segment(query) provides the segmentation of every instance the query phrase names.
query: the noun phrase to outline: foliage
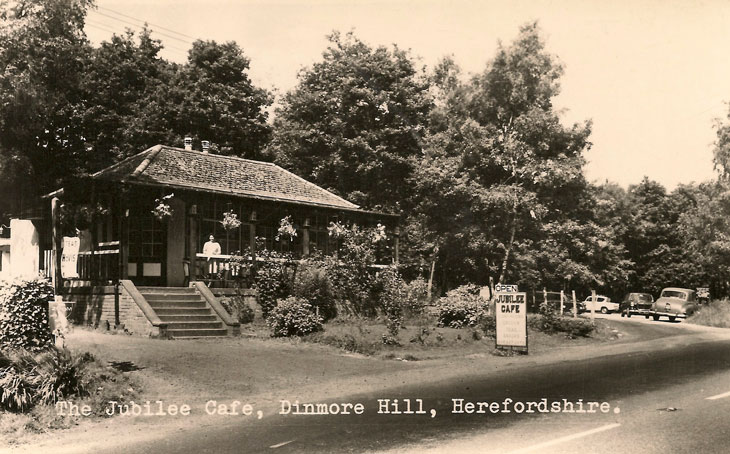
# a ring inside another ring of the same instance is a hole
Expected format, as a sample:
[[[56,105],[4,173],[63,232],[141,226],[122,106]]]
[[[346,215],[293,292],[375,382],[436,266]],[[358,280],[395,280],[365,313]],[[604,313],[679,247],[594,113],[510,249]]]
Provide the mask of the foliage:
[[[277,305],[271,312],[267,320],[272,332],[272,336],[277,337],[300,336],[322,330],[322,317],[315,314],[312,306],[304,299],[296,297],[289,297],[278,301]]]
[[[490,338],[496,338],[496,318],[493,314],[489,314],[481,318],[479,322],[479,326],[481,329],[484,335]]]
[[[0,355],[0,362],[9,364],[4,367],[0,367],[0,408],[11,411],[23,412],[27,411],[36,405],[52,405],[59,400],[75,397],[83,397],[89,394],[86,381],[85,370],[86,364],[94,359],[89,355],[73,355],[67,350],[50,349],[42,353],[35,354],[22,350],[7,351]]]
[[[238,229],[242,222],[238,219],[238,215],[231,210],[224,213],[222,222],[220,221],[223,227],[226,231],[230,231]]]
[[[25,0],[0,3],[0,76],[0,191],[4,195],[0,201],[0,211],[10,210],[37,194],[49,192],[57,188],[57,184],[68,176],[77,174],[79,168],[83,168],[86,155],[82,131],[83,123],[78,107],[85,99],[80,84],[90,49],[83,30],[87,8],[92,4],[91,0]]]
[[[253,322],[255,315],[254,309],[247,303],[241,295],[235,295],[229,298],[220,299],[221,304],[230,315],[241,324],[247,324]]]
[[[378,304],[373,294],[374,275],[370,267],[376,263],[377,246],[373,241],[376,236],[372,229],[362,228],[356,226],[348,227],[340,223],[332,223],[329,227],[329,234],[338,240],[340,245],[335,256],[325,256],[320,259],[335,290],[336,303],[353,314],[373,316],[377,314]]]
[[[687,322],[701,325],[728,328],[730,327],[730,302],[727,298],[720,300],[713,300],[708,305],[704,305],[696,312],[687,318]]]
[[[443,297],[439,299],[437,307],[438,311],[438,326],[455,328],[470,327],[477,326],[480,320],[488,314],[488,303],[479,296],[479,287],[472,285],[464,285],[450,291]]]
[[[47,303],[54,296],[54,291],[49,281],[44,279],[37,279],[28,281],[22,280],[0,283],[0,350],[11,348],[20,348],[35,351],[42,350],[49,347],[53,341],[48,324]]]
[[[280,241],[280,239],[285,239],[291,241],[297,236],[297,232],[292,222],[291,216],[289,215],[281,219],[280,222],[275,239],[276,241]]]
[[[0,213],[16,211],[32,197],[55,190],[77,177],[87,175],[159,143],[181,146],[184,135],[191,135],[198,144],[203,139],[214,139],[211,149],[216,152],[258,158],[271,135],[267,110],[274,99],[270,92],[254,86],[248,75],[250,61],[234,42],[197,41],[192,44],[186,64],[176,64],[160,58],[161,42],[152,38],[150,29],[145,28],[135,36],[132,31],[113,36],[96,47],[90,44],[84,32],[87,10],[93,6],[93,0],[23,0],[0,3],[0,118],[0,192],[8,196],[0,199]]]
[[[413,218],[422,223],[422,249],[433,251],[438,245],[438,266],[449,271],[444,275],[446,287],[465,282],[484,282],[487,276],[493,276],[496,281],[534,284],[542,278],[534,252],[541,249],[540,241],[552,233],[543,231],[542,224],[585,216],[586,207],[580,202],[588,187],[583,175],[584,153],[589,147],[590,123],[562,126],[559,113],[553,107],[553,100],[558,94],[562,65],[547,50],[535,23],[520,28],[520,34],[510,46],[499,46],[497,54],[488,64],[485,71],[462,83],[458,68],[448,59],[437,66],[433,78],[439,97],[431,118],[429,133],[424,142],[424,156],[418,163],[413,176],[417,202]]]
[[[293,282],[294,277],[296,273],[296,266],[290,254],[280,252],[265,250],[258,252],[257,259],[261,259],[257,264],[258,267],[255,275],[254,284],[257,291],[258,301],[262,309],[263,317],[268,318],[269,314],[276,305],[278,300],[283,299],[291,295]]]
[[[406,297],[402,307],[407,316],[417,316],[422,314],[428,301],[428,283],[419,277],[406,284]]]
[[[414,159],[420,157],[421,143],[432,104],[425,75],[417,68],[409,53],[394,46],[373,48],[350,33],[344,35],[336,32],[328,37],[330,45],[323,53],[322,60],[301,71],[297,87],[285,95],[274,121],[275,132],[270,152],[276,161],[286,168],[364,207],[396,209],[410,197],[408,178],[412,172]],[[373,190],[373,182],[377,182],[377,190]]]
[[[156,218],[160,221],[166,220],[172,217],[174,212],[169,203],[170,200],[174,197],[174,193],[171,193],[155,200],[155,207],[151,212],[155,218]]]
[[[388,267],[378,273],[374,283],[374,292],[377,296],[380,309],[385,317],[385,323],[389,333],[393,337],[397,336],[403,323],[404,307],[407,303],[408,294],[406,284],[402,279],[396,267]]]
[[[325,322],[337,316],[336,299],[335,290],[325,268],[316,262],[311,262],[300,265],[294,281],[293,294],[294,296],[305,299],[313,306],[317,314],[321,316]]]
[[[561,317],[554,308],[548,304],[544,303],[540,305],[540,314],[528,317],[528,324],[532,329],[549,334],[564,333],[568,338],[583,337],[587,337],[591,335],[595,329],[594,324],[589,320],[581,318]]]
[[[64,232],[75,235],[77,229],[82,230],[89,229],[91,225],[101,217],[108,215],[110,209],[103,207],[100,203],[90,204],[77,204],[70,202],[65,202],[60,205],[59,216],[59,224]]]

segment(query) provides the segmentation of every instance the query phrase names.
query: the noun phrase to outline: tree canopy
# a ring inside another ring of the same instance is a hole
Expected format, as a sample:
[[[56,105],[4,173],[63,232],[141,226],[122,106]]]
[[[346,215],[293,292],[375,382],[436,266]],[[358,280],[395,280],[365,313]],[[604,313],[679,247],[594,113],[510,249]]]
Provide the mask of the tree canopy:
[[[322,60],[300,72],[298,85],[283,98],[274,123],[275,133],[270,152],[276,161],[294,172],[367,208],[396,210],[409,199],[409,188],[406,182],[411,173],[415,161],[421,154],[422,139],[425,133],[428,115],[432,104],[424,72],[418,68],[409,54],[396,46],[372,48],[351,33],[344,35],[336,32],[328,37],[330,44],[323,54]]]
[[[16,212],[38,195],[58,188],[68,179],[94,172],[158,143],[181,146],[184,137],[190,135],[197,141],[209,139],[215,152],[258,159],[271,134],[267,110],[273,101],[271,93],[254,85],[247,74],[251,63],[237,44],[198,40],[192,44],[186,64],[175,64],[160,58],[161,42],[152,38],[148,28],[138,34],[128,31],[94,47],[87,40],[83,30],[87,10],[93,6],[92,0],[28,0],[0,3],[0,174],[0,187],[7,196],[0,199],[0,213]]]

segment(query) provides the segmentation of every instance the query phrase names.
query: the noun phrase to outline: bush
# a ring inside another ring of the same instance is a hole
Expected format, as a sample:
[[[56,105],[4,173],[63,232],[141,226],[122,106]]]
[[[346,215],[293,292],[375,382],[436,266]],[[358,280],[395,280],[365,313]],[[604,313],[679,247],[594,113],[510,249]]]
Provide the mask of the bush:
[[[488,312],[488,303],[483,300],[479,295],[479,287],[474,285],[464,285],[448,292],[446,296],[439,299],[438,308],[438,325],[443,327],[460,328],[467,326],[472,327],[477,325],[481,319],[487,316]]]
[[[564,333],[568,338],[583,337],[588,337],[596,328],[590,320],[579,318],[562,317],[558,315],[554,308],[544,303],[540,305],[540,313],[534,316],[528,317],[528,324],[532,329],[549,334]]]
[[[254,309],[247,303],[246,303],[241,295],[237,295],[219,300],[221,304],[230,315],[241,324],[247,324],[253,322],[255,315]]]
[[[334,318],[337,314],[335,292],[331,281],[328,276],[325,268],[312,264],[300,266],[294,281],[293,296],[305,299],[314,307],[316,312],[326,321]]]
[[[258,301],[262,309],[263,316],[267,318],[272,310],[275,308],[278,300],[290,297],[292,290],[293,277],[296,272],[296,267],[292,259],[290,254],[282,254],[271,251],[263,250],[259,255],[262,261],[258,263],[258,267],[254,281],[257,292]]]
[[[267,320],[272,332],[272,336],[276,337],[299,336],[308,334],[322,330],[322,317],[315,314],[311,305],[305,299],[294,297],[289,297],[279,301],[276,307],[271,311]]]
[[[33,351],[38,351],[48,348],[53,342],[48,323],[47,302],[53,298],[54,291],[49,281],[44,279],[28,280],[17,280],[3,284],[0,288],[0,349],[25,349]]]
[[[83,397],[89,395],[86,385],[85,366],[94,359],[90,354],[74,356],[67,350],[52,349],[42,353],[33,354],[25,350],[9,351],[4,354],[1,363],[8,365],[0,370],[0,408],[10,411],[24,412],[32,408],[36,405],[53,405],[59,400],[75,397]]]
[[[480,320],[479,325],[484,335],[491,338],[496,338],[496,318],[493,314],[489,314]]]
[[[376,278],[373,290],[377,297],[379,303],[379,307],[386,319],[386,326],[391,336],[396,337],[402,325],[403,321],[403,308],[406,304],[407,300],[407,288],[398,271],[395,267],[388,267],[380,272]]]
[[[408,316],[417,316],[422,314],[426,305],[428,302],[428,283],[423,279],[419,277],[406,284],[406,291],[407,295],[403,309]]]

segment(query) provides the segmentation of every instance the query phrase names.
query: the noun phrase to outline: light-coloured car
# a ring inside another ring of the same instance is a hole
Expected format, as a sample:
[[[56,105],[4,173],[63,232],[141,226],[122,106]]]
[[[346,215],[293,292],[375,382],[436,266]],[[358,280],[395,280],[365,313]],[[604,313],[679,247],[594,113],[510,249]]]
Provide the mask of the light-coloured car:
[[[667,316],[670,321],[674,321],[678,318],[685,318],[693,313],[697,310],[697,305],[696,292],[690,289],[671,287],[662,290],[660,296],[653,304],[651,310],[651,314],[654,320],[658,320],[662,316]]]
[[[593,309],[594,312],[600,312],[604,314],[612,312],[619,312],[619,303],[611,301],[610,297],[605,296],[601,295],[596,295],[596,301],[592,301],[592,296],[589,296],[583,301],[582,308],[584,311],[589,312]]]

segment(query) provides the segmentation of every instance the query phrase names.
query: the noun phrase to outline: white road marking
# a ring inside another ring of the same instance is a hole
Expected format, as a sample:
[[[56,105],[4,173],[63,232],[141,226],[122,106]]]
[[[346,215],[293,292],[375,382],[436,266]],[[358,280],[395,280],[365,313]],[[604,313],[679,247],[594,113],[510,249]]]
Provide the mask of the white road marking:
[[[284,446],[291,443],[296,440],[292,440],[288,441],[272,445],[268,448],[275,449]]]
[[[619,427],[622,424],[616,423],[603,426],[590,430],[573,434],[563,437],[545,442],[539,444],[516,450],[511,452],[511,454],[525,453],[538,451],[548,447],[594,434]]]
[[[709,397],[706,398],[706,400],[715,400],[727,397],[730,397],[730,392],[725,392],[727,393],[724,393]]]

